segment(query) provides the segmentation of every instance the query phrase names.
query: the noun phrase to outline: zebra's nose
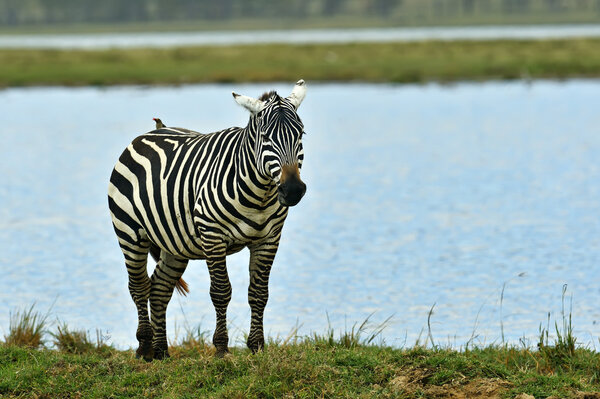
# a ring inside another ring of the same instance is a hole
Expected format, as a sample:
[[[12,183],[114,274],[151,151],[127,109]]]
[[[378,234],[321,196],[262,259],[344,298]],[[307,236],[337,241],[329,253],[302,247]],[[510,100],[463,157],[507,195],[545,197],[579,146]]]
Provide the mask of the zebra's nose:
[[[306,191],[306,184],[298,179],[289,179],[278,187],[278,197],[281,204],[287,206],[293,206],[300,202]]]
[[[298,164],[292,165],[283,165],[280,180],[281,183],[278,188],[278,197],[281,204],[287,206],[295,206],[301,199],[306,191],[306,186],[300,178]]]

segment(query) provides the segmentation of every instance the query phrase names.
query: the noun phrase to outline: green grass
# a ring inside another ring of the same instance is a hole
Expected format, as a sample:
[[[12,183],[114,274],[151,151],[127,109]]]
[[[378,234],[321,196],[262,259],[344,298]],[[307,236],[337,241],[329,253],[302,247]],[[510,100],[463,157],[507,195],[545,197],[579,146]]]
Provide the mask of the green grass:
[[[36,350],[0,344],[0,398],[29,397],[56,398],[82,397],[91,398],[122,397],[181,398],[203,397],[214,398],[279,398],[288,397],[311,398],[323,397],[338,398],[385,398],[448,397],[452,394],[470,397],[486,392],[497,397],[513,397],[521,392],[544,398],[552,395],[563,398],[576,397],[582,392],[600,391],[600,356],[594,351],[578,348],[571,354],[569,368],[544,368],[544,356],[538,351],[505,347],[490,347],[459,352],[451,350],[415,348],[403,350],[380,346],[360,345],[348,347],[342,342],[325,343],[326,339],[305,339],[295,344],[268,344],[264,351],[253,355],[246,349],[232,349],[232,354],[220,359],[214,357],[212,351],[180,347],[171,348],[172,358],[150,363],[135,359],[133,351],[92,351],[79,354],[45,349]]]
[[[186,336],[170,347],[171,358],[148,363],[135,358],[133,350],[118,350],[106,344],[97,330],[97,341],[92,340],[87,332],[70,330],[66,324],[58,323],[56,332],[44,331],[52,335],[55,349],[37,348],[27,343],[5,340],[0,346],[0,398],[74,398],[142,397],[153,398],[381,398],[478,397],[512,398],[523,393],[540,398],[600,398],[600,353],[576,344],[570,317],[564,310],[565,287],[563,291],[562,324],[555,323],[556,337],[550,340],[547,328],[540,327],[540,340],[537,348],[517,347],[505,344],[456,350],[436,346],[429,330],[432,348],[417,345],[407,349],[392,348],[375,341],[390,320],[374,326],[368,319],[336,335],[331,325],[324,335],[314,334],[303,337],[297,335],[298,327],[285,339],[269,339],[264,350],[254,355],[247,349],[236,347],[223,360],[214,356],[215,349],[208,343],[209,333],[201,328],[186,328]],[[40,324],[32,305],[28,311],[19,313],[20,327],[25,330]]]
[[[504,398],[513,398],[521,394],[532,395],[536,398],[600,399],[600,353],[578,344],[574,336],[570,310],[565,309],[566,284],[562,292],[561,321],[554,324],[554,334],[550,334],[550,316],[546,327],[541,326],[537,348],[505,344],[484,346],[465,345],[461,351],[436,345],[430,329],[427,333],[430,343],[402,349],[392,348],[376,340],[388,324],[391,317],[376,325],[369,321],[371,316],[336,334],[331,324],[325,334],[298,335],[299,325],[284,339],[268,339],[264,350],[254,354],[245,348],[235,347],[223,358],[215,358],[215,348],[209,343],[210,333],[199,326],[191,329],[186,323],[185,334],[179,342],[171,343],[169,359],[147,363],[135,358],[133,350],[118,350],[106,344],[97,329],[95,343],[86,331],[73,331],[64,323],[57,322],[57,332],[51,332],[44,323],[48,316],[41,317],[32,306],[25,312],[14,312],[10,331],[40,329],[39,345],[32,345],[27,340],[11,341],[8,335],[0,346],[0,398],[107,398],[133,397],[156,398]],[[48,349],[43,343],[44,333],[53,336],[54,349]]]
[[[163,49],[137,49],[89,51],[59,50],[0,50],[0,87],[42,85],[65,85],[178,84],[193,83],[293,81],[303,78],[309,82],[322,81],[334,81],[391,82],[395,83],[435,81],[448,82],[467,80],[596,77],[600,76],[600,38],[538,41],[431,41],[412,43],[339,44],[335,45],[261,45],[218,47],[198,47]]]

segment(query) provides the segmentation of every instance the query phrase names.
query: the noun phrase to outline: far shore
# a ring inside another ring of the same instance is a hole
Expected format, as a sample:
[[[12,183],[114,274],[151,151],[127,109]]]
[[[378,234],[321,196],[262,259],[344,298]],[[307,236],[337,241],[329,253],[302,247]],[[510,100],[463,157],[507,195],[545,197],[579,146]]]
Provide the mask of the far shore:
[[[214,47],[208,46],[159,49],[61,50],[1,49],[0,87],[43,86],[173,85],[199,83],[296,81],[299,76],[310,82],[347,82],[408,83],[530,79],[600,78],[600,38],[577,39],[464,41],[434,41],[412,42],[296,45],[274,44]]]

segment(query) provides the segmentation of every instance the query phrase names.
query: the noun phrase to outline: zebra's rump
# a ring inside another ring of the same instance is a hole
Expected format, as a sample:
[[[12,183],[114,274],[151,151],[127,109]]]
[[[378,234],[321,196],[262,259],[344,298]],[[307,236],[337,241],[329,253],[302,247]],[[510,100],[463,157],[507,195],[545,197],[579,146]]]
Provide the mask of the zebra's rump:
[[[193,172],[194,150],[206,137],[196,132],[190,133],[173,132],[162,129],[137,137],[123,152],[113,170],[109,185],[109,204],[115,229],[120,239],[136,245],[140,242],[149,241],[172,254],[188,258],[202,258],[204,254],[191,217],[195,200],[193,182]]]

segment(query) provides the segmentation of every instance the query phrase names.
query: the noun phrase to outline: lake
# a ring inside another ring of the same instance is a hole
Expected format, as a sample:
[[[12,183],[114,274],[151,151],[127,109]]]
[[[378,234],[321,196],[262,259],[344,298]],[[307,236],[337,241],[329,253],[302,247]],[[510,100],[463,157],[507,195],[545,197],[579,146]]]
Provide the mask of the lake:
[[[265,316],[265,332],[272,337],[286,337],[296,326],[300,335],[350,329],[370,316],[374,325],[392,317],[382,335],[387,345],[412,346],[420,336],[424,342],[430,308],[431,334],[437,344],[463,348],[467,342],[484,344],[505,342],[535,344],[539,326],[561,322],[562,288],[566,283],[565,312],[571,309],[575,334],[583,344],[597,345],[600,334],[600,114],[598,110],[600,80],[501,82],[438,85],[311,84],[299,112],[306,127],[303,179],[309,188],[301,204],[291,209],[270,280],[270,297]],[[0,158],[0,335],[8,332],[9,312],[36,304],[36,309],[77,329],[103,330],[109,342],[121,348],[135,346],[136,312],[127,290],[127,276],[108,213],[106,194],[109,175],[120,153],[135,136],[153,129],[153,117],[161,117],[166,124],[207,132],[247,123],[248,115],[231,97],[232,90],[255,97],[273,87],[286,96],[292,88],[290,84],[198,85],[174,87],[54,88],[13,88],[0,91],[2,154]],[[187,298],[174,296],[168,311],[169,338],[182,338],[186,325],[214,329],[214,311],[208,294],[209,280],[205,262],[193,261],[184,275],[192,290]],[[240,344],[249,327],[247,250],[227,259],[234,295],[228,310],[233,344]]]
[[[213,46],[244,45],[272,43],[303,44],[328,43],[355,43],[436,40],[518,40],[529,39],[533,40],[584,37],[600,37],[600,24],[565,24],[563,25],[514,25],[492,26],[431,27],[385,28],[284,30],[220,31],[182,32],[160,32],[65,34],[18,34],[0,35],[0,48],[94,49],[146,47],[150,48],[209,45]]]

